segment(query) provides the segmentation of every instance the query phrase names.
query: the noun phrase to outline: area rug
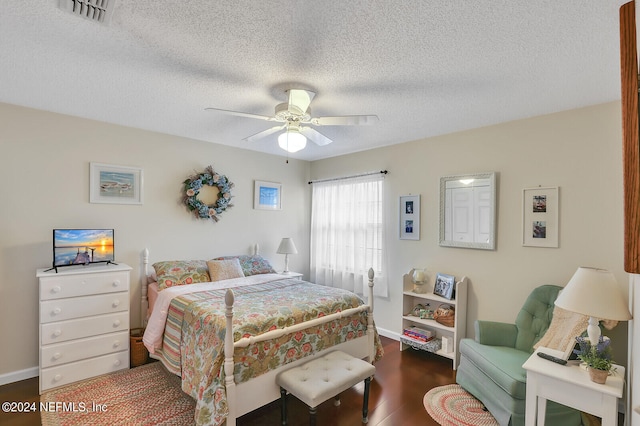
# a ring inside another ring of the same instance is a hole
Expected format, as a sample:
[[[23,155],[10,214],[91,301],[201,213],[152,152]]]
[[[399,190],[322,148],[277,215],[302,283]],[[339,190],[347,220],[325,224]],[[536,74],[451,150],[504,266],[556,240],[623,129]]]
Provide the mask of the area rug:
[[[72,384],[61,388],[46,392],[41,397],[41,404],[46,403],[50,410],[41,412],[42,426],[104,425],[192,425],[194,421],[194,413],[195,401],[181,390],[179,377],[170,373],[159,362],[156,362],[128,370],[123,370]]]
[[[431,389],[426,393],[423,399],[423,403],[429,415],[442,426],[497,426],[498,423],[489,411],[485,411],[483,404],[457,384],[451,384]],[[581,413],[583,426],[597,426],[601,425],[601,419],[586,413]]]
[[[442,426],[498,426],[497,420],[488,412],[484,410],[483,404],[457,384],[451,384],[434,388],[428,391],[424,396],[423,401],[425,408],[430,416]]]

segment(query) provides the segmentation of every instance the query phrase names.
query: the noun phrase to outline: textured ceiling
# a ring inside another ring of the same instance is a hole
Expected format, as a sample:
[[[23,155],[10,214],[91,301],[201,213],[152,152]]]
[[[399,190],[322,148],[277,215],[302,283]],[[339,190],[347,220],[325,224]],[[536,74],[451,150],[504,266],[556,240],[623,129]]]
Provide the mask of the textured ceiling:
[[[272,116],[276,104],[285,100],[284,89],[293,86],[318,92],[310,107],[313,116],[375,114],[381,120],[373,126],[327,127],[316,128],[335,142],[322,148],[311,143],[291,158],[312,160],[620,99],[618,7],[626,1],[574,0],[385,1],[358,0],[202,1],[117,0],[110,24],[97,24],[58,9],[58,0],[0,1],[0,102],[20,105],[206,141],[281,155],[275,135],[265,141],[249,143],[241,139],[273,126],[264,121],[205,111],[205,106]]]

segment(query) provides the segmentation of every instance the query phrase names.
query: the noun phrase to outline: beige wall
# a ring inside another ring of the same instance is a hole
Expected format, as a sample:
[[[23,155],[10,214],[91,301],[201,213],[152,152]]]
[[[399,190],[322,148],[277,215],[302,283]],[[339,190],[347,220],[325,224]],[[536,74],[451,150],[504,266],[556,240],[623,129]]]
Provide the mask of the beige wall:
[[[623,269],[623,213],[620,103],[616,102],[602,105],[502,124],[314,162],[310,165],[312,180],[388,168],[386,183],[390,293],[388,300],[376,300],[375,318],[378,326],[392,333],[401,332],[401,310],[402,276],[415,266],[466,277],[470,279],[467,321],[468,334],[473,334],[473,323],[477,318],[512,322],[533,287],[547,283],[565,285],[578,266],[595,266],[612,270],[626,295],[628,278]],[[440,247],[438,243],[439,221],[439,180],[440,176],[490,171],[498,172],[497,250],[490,251]],[[560,248],[524,248],[521,243],[522,215],[522,189],[539,186],[560,186]],[[421,194],[421,239],[417,241],[398,240],[399,196],[409,194]],[[626,364],[626,323],[608,334],[615,339],[616,361]]]
[[[308,244],[309,162],[290,160],[287,165],[284,158],[235,148],[8,105],[0,103],[0,272],[0,338],[5,342],[0,350],[0,383],[4,374],[32,368],[38,365],[38,285],[34,271],[51,264],[52,228],[115,227],[117,261],[132,265],[131,317],[134,325],[139,324],[140,275],[141,251],[149,247],[151,262],[171,259],[208,258],[219,255],[249,253],[253,244],[258,243],[263,254],[278,268],[284,268],[284,258],[275,253],[281,237],[293,236],[301,255],[290,256],[290,269],[307,273]],[[235,183],[233,207],[224,213],[218,223],[195,219],[181,203],[182,182],[191,174],[201,171],[209,164]],[[89,204],[89,162],[136,166],[144,169],[144,205]],[[279,211],[253,210],[253,192],[255,179],[283,183],[283,209]]]
[[[248,252],[253,243],[260,243],[262,253],[281,269],[284,260],[274,252],[281,237],[292,236],[301,254],[290,257],[290,269],[308,274],[308,239],[310,200],[308,180],[386,169],[390,172],[386,179],[390,298],[376,300],[376,323],[386,335],[401,332],[401,276],[414,266],[470,277],[468,327],[470,334],[475,318],[512,321],[530,290],[543,283],[565,284],[579,265],[591,265],[613,270],[625,294],[628,279],[623,270],[622,169],[619,102],[544,116],[313,162],[296,161],[240,149],[13,106],[0,103],[0,337],[5,343],[0,351],[0,381],[32,374],[38,363],[38,297],[35,270],[51,263],[51,229],[61,227],[115,227],[117,259],[132,266],[132,322],[137,325],[139,314],[140,253],[145,246],[151,250],[151,262],[171,258],[204,258],[217,255]],[[484,171],[499,172],[497,251],[438,247],[439,176]],[[522,188],[539,186],[560,186],[560,249],[521,247]],[[235,183],[234,206],[216,223],[192,219],[180,202],[182,180],[210,164]],[[89,161],[143,167],[145,181],[143,206],[92,204],[88,202]],[[398,197],[409,194],[422,194],[422,228],[420,241],[398,240]],[[283,211],[252,210],[254,179],[283,183]],[[614,339],[617,362],[626,362],[626,324],[608,334]]]

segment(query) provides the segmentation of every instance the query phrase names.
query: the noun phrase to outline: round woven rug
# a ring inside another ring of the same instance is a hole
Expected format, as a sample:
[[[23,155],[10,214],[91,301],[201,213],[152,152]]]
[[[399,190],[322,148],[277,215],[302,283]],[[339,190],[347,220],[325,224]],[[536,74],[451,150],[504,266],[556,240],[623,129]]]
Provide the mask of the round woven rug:
[[[466,391],[459,384],[452,384],[444,386],[433,388],[425,394],[423,401],[425,408],[430,416],[442,426],[497,426],[498,424],[494,417],[489,412],[484,410],[483,404]]]

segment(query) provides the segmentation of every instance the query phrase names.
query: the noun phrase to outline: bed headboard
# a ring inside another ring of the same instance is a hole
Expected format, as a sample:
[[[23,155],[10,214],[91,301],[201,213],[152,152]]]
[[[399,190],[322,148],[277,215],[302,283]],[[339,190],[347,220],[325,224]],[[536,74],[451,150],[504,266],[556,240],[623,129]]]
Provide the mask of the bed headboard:
[[[149,269],[149,252],[148,248],[145,248],[142,253],[142,269],[143,273],[141,275],[141,314],[141,321],[142,327],[146,327],[147,321],[147,312],[149,307],[148,296],[148,290],[149,278],[155,271]],[[259,255],[259,244],[256,244],[251,247],[252,255]]]

